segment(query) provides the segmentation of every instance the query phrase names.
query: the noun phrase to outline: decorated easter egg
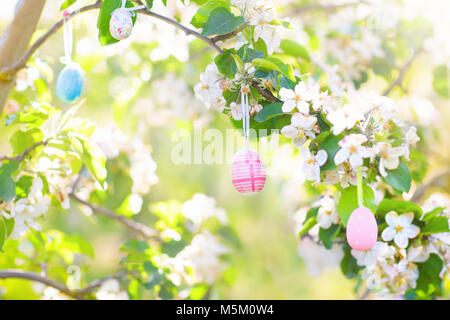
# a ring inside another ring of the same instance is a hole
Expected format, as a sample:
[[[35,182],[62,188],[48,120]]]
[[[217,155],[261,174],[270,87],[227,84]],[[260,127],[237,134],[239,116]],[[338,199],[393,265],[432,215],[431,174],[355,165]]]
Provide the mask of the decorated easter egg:
[[[346,235],[348,244],[354,249],[360,251],[366,251],[371,249],[375,244],[377,240],[378,229],[376,220],[373,213],[369,209],[365,207],[359,207],[353,211],[349,218],[347,225]]]
[[[130,12],[124,8],[120,8],[113,11],[111,16],[110,23],[110,32],[113,38],[118,39],[116,40],[121,40],[125,39],[129,37],[132,31],[133,23]]]
[[[69,63],[61,72],[58,77],[56,85],[56,95],[62,102],[67,103],[72,102],[81,96],[84,81],[82,75],[83,71],[78,65],[74,63]]]
[[[246,194],[255,193],[260,192],[264,187],[266,179],[266,174],[264,166],[257,152],[249,149],[244,149],[237,152],[233,159],[231,171],[231,176],[233,185],[238,192]]]

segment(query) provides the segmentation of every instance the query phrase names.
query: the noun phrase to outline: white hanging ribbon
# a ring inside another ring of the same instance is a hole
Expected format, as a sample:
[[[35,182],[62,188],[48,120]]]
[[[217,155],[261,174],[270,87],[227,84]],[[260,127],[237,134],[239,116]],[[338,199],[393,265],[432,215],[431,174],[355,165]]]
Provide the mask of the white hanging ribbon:
[[[243,124],[243,135],[245,136],[246,140],[246,145],[245,150],[248,151],[249,149],[250,127],[249,105],[248,103],[248,94],[243,92],[242,87],[241,89],[241,108]]]
[[[120,9],[123,9],[128,10],[131,16],[135,16],[137,14],[134,11],[146,8],[148,8],[144,5],[138,6],[130,8],[126,8],[126,6],[127,0],[122,0],[122,4]],[[115,11],[114,9],[113,13]]]
[[[63,24],[63,32],[64,50],[65,56],[60,58],[60,61],[64,64],[68,65],[72,63],[72,60],[73,40],[72,23],[70,19],[67,18],[69,17],[64,17]]]

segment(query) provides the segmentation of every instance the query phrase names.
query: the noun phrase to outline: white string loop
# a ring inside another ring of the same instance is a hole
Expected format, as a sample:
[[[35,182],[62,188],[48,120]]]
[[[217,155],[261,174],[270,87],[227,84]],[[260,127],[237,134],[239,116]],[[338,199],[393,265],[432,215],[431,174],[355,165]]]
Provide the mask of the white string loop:
[[[148,8],[145,5],[137,6],[129,8],[126,7],[127,0],[122,0],[122,4],[120,9],[124,9],[128,11],[130,15],[134,17],[137,14],[133,11],[136,11],[141,9]],[[111,13],[112,14],[113,14],[115,10]]]
[[[250,128],[249,103],[248,105],[248,94],[243,92],[242,87],[241,90],[241,107],[243,126],[243,135],[245,136],[246,142],[245,150],[248,152],[249,148]]]

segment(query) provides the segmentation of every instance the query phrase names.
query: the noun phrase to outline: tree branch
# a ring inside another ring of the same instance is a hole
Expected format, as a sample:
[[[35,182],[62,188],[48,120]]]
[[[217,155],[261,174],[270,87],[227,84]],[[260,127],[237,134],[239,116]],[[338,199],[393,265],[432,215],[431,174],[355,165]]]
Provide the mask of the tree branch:
[[[115,220],[130,230],[139,235],[147,239],[159,240],[159,234],[157,231],[150,228],[140,223],[133,220],[128,219],[124,216],[119,215],[110,210],[91,203],[80,198],[74,192],[70,192],[69,196],[76,201],[92,209],[94,213],[105,216],[114,220]]]
[[[213,40],[200,34],[200,33],[196,31],[186,27],[175,20],[161,15],[156,13],[146,8],[142,9],[136,11],[166,22],[172,25],[186,33],[186,35],[192,35],[203,41],[220,53],[224,52],[223,51]],[[144,5],[142,1],[138,0],[137,0],[137,4]],[[230,37],[232,36],[231,34]]]
[[[400,69],[398,77],[395,79],[383,93],[383,97],[389,95],[396,86],[401,86],[399,87],[403,88],[403,80],[407,72],[411,66],[416,57],[418,56],[421,51],[420,47],[419,49],[415,50],[404,64]]]
[[[20,154],[15,156],[10,157],[8,156],[0,156],[0,162],[3,161],[7,160],[12,161],[23,161],[24,159],[27,155],[38,147],[40,146],[44,146],[48,144],[48,140],[43,140],[45,141],[41,141],[34,144],[32,146],[28,148]]]
[[[412,196],[410,201],[414,202],[418,202],[425,194],[428,188],[435,186],[440,186],[444,181],[450,177],[450,169],[448,168],[443,171],[437,174],[419,187],[417,189]]]
[[[4,270],[0,270],[0,279],[16,278],[21,279],[29,280],[41,283],[54,288],[66,295],[75,299],[82,300],[84,299],[83,296],[91,292],[95,289],[100,286],[106,281],[112,279],[116,279],[121,278],[129,274],[133,274],[133,271],[122,271],[105,277],[94,281],[89,284],[85,287],[81,289],[73,290],[69,289],[66,285],[54,280],[47,277],[34,272],[30,272],[18,269],[6,269]]]
[[[64,18],[55,23],[42,37],[41,37],[35,42],[17,62],[10,66],[6,67],[1,70],[1,79],[5,81],[11,81],[16,73],[21,69],[25,67],[27,62],[30,58],[35,52],[46,40],[63,26],[64,22]],[[95,3],[81,8],[71,13],[66,19],[71,19],[81,13],[95,9],[97,9],[101,7],[102,0],[97,0]]]

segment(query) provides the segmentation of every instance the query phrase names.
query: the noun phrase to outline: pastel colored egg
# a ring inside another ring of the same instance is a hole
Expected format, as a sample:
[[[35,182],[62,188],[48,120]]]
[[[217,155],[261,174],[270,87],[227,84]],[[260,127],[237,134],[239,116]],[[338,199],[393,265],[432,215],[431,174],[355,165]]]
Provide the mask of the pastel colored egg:
[[[266,179],[266,174],[264,166],[257,152],[253,150],[246,150],[244,149],[237,152],[233,159],[231,173],[232,182],[235,189],[239,192],[244,194],[248,194],[260,192],[264,187]]]
[[[365,207],[359,207],[352,212],[348,221],[347,226],[346,235],[348,244],[354,249],[360,251],[366,251],[371,249],[375,244],[377,240],[378,229],[376,220],[373,213],[369,209]]]
[[[56,95],[61,101],[65,103],[69,103],[74,101],[80,97],[82,92],[84,82],[81,68],[77,65],[67,65],[61,72],[58,77],[56,85]]]
[[[116,40],[121,40],[125,39],[129,37],[132,31],[133,26],[133,22],[130,13],[127,9],[123,8],[119,8],[112,12],[109,27],[110,25],[110,32],[113,38],[118,39]]]

